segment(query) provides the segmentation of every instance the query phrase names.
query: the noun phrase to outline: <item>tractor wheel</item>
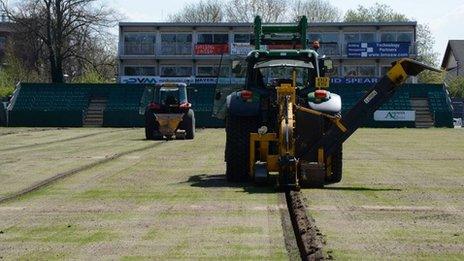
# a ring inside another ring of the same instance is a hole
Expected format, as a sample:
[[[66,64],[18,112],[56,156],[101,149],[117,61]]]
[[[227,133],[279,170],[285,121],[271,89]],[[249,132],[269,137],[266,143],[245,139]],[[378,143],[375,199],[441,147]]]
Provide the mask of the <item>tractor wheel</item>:
[[[332,175],[326,177],[325,183],[327,184],[331,184],[340,182],[342,178],[342,146],[340,146],[340,147],[332,156]]]
[[[184,116],[182,122],[182,129],[184,129],[186,133],[185,136],[186,139],[194,139],[195,133],[195,118],[193,110],[190,109]]]
[[[155,138],[155,117],[151,111],[147,109],[145,112],[145,135],[147,140],[154,140]]]
[[[249,177],[248,173],[249,169],[249,141],[250,133],[257,130],[257,121],[256,117],[240,117],[229,114],[226,118],[226,147],[225,151],[226,173],[227,180],[233,182],[241,182],[248,181]]]

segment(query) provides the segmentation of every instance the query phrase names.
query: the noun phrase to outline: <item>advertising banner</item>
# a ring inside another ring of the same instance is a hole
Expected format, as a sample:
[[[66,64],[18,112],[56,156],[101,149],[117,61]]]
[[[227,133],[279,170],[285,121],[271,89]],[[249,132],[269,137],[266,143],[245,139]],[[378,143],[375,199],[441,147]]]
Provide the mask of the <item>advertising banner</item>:
[[[374,84],[378,82],[380,78],[376,77],[331,77],[331,84]]]
[[[405,57],[409,57],[410,42],[379,42],[363,43],[357,42],[359,43],[347,43],[347,56],[353,58],[360,58],[358,57],[367,58],[386,58],[390,57],[395,58]]]
[[[227,44],[196,44],[195,47],[195,54],[198,55],[216,55],[227,54],[229,51],[229,45]]]
[[[378,110],[374,112],[374,120],[377,121],[415,121],[415,111],[389,110]]]
[[[194,83],[195,80],[194,77],[170,77],[148,76],[121,76],[120,79],[120,83],[127,84],[153,84],[167,82],[181,82],[189,84],[190,83]]]
[[[167,82],[181,82],[189,84],[216,84],[218,80],[216,77],[171,77],[149,76],[121,76],[120,79],[120,83],[127,84],[153,84]],[[245,84],[245,78],[219,78],[219,84]]]
[[[195,76],[187,77],[171,77],[149,76],[120,76],[120,83],[127,84],[154,84],[164,82],[183,82],[188,83],[211,84],[216,84],[216,77],[193,77]],[[380,78],[374,77],[330,77],[330,84],[374,84],[378,82]],[[233,77],[229,78],[221,77],[223,78],[219,78],[219,84],[245,84],[245,78],[237,78]]]

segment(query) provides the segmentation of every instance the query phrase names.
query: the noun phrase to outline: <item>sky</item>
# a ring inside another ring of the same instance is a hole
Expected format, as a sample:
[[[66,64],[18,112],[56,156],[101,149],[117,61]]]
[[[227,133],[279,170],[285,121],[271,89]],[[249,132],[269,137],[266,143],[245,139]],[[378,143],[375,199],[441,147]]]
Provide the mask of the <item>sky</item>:
[[[428,24],[435,39],[435,52],[439,53],[441,62],[448,40],[453,39],[464,39],[464,0],[442,0],[438,1],[426,0],[376,0],[378,1],[366,0],[351,1],[345,0],[328,0],[332,5],[336,6],[344,12],[350,9],[354,9],[359,5],[370,6],[376,2],[389,5],[396,11],[404,14],[422,24]],[[190,3],[196,0],[105,0],[106,4],[117,10],[125,16],[124,21],[139,22],[161,22],[166,21],[169,15],[178,11],[187,3]],[[291,4],[291,0],[287,1]]]

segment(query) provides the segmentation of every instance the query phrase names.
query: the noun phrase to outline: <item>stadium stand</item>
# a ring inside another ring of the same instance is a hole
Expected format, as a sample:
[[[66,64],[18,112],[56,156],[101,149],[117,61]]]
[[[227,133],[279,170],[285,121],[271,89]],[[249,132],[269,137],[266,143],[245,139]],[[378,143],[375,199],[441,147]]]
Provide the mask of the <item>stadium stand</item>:
[[[194,110],[196,122],[197,126],[202,127],[224,127],[224,121],[218,119],[211,116],[213,111],[213,104],[215,93],[215,84],[202,85],[198,84],[192,84],[189,92],[188,95],[192,104],[192,109]]]
[[[0,126],[6,126],[7,124],[7,102],[0,102]]]
[[[452,98],[451,101],[452,101],[453,111],[453,118],[459,118],[464,119],[464,99],[462,98]]]
[[[82,126],[91,100],[95,97],[99,97],[106,102],[103,111],[103,126],[114,127],[134,127],[143,126],[143,117],[139,112],[141,98],[143,94],[144,85],[94,84],[21,84],[16,92],[8,111],[9,126]],[[453,127],[451,102],[444,85],[407,84],[396,92],[392,100],[382,106],[380,110],[414,110],[411,104],[411,99],[422,99],[428,102],[427,112],[433,120],[432,125],[439,127]],[[195,114],[197,127],[224,127],[224,121],[212,117],[215,88],[215,84],[191,84],[189,88],[189,95]],[[341,95],[343,102],[342,113],[346,113],[367,91],[371,87],[367,85],[337,85],[333,84],[330,90]],[[372,118],[366,120],[365,126],[372,127],[414,127],[417,125],[412,121],[376,121]]]
[[[106,108],[103,115],[103,126],[133,127],[143,126],[144,122],[143,116],[139,114],[140,103],[144,88],[144,86],[125,85],[112,88],[109,93]]]

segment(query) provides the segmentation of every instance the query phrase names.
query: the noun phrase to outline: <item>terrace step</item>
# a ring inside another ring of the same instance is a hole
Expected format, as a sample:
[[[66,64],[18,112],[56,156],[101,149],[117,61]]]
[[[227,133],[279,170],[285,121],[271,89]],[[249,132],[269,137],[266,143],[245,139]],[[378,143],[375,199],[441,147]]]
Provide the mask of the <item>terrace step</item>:
[[[428,100],[427,98],[411,98],[411,101],[410,99],[412,109],[415,110],[415,116],[416,114],[415,123],[415,127],[418,128],[429,128],[434,126],[434,121],[432,116],[430,112]]]
[[[91,98],[88,106],[86,111],[86,115],[84,121],[83,126],[88,127],[101,127],[103,124],[103,113],[106,107],[107,102],[107,98],[105,97],[94,97],[92,98]]]

